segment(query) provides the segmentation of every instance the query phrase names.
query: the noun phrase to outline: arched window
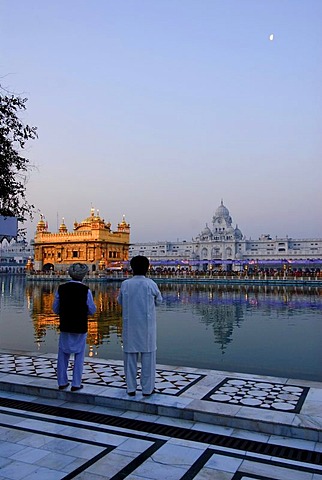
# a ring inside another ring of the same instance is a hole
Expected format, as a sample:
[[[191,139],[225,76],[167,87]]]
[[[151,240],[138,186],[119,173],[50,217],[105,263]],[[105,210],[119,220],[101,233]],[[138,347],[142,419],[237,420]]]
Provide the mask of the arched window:
[[[212,250],[212,259],[221,258],[220,248],[218,247],[214,247]]]
[[[207,248],[203,248],[201,252],[201,257],[203,260],[207,260],[208,258],[208,252]]]

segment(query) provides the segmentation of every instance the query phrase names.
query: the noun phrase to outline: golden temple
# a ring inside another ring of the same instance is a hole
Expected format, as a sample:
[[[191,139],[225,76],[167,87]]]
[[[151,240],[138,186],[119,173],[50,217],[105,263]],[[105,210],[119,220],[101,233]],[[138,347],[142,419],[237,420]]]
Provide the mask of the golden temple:
[[[91,273],[103,270],[116,262],[128,261],[128,257],[130,236],[130,224],[127,223],[124,216],[122,220],[117,227],[117,231],[111,231],[111,222],[107,222],[99,216],[99,211],[95,213],[95,209],[91,208],[90,216],[81,222],[74,222],[73,231],[69,232],[65,223],[64,218],[57,233],[51,233],[48,229],[48,225],[44,220],[42,215],[38,223],[34,239],[34,269],[37,271],[44,271],[49,270],[61,272],[65,272],[71,264],[77,262],[87,264]]]

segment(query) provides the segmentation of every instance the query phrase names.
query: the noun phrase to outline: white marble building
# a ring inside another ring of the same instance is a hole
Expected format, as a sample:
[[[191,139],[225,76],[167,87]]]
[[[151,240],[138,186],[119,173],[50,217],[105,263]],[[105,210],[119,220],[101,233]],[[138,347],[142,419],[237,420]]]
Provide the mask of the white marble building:
[[[16,239],[3,236],[0,236],[0,273],[24,273],[26,264],[29,258],[33,259],[34,251],[33,244],[28,244],[25,240],[16,241]]]
[[[237,225],[233,227],[232,216],[222,200],[213,217],[210,224],[206,224],[203,230],[194,238],[190,241],[164,241],[132,244],[129,249],[129,258],[138,255],[146,255],[154,264],[159,261],[173,264],[184,265],[185,261],[194,267],[203,269],[212,268],[216,265],[232,265],[232,269],[239,269],[242,264],[257,262],[271,264],[289,263],[296,265],[307,264],[311,262],[315,266],[322,261],[322,238],[314,239],[273,238],[267,234],[262,234],[258,240],[246,239]]]

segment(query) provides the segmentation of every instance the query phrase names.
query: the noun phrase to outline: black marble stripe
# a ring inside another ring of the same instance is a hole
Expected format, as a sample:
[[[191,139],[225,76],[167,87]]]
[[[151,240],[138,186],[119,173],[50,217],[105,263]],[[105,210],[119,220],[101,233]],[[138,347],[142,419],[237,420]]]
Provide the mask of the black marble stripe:
[[[122,480],[132,473],[149,458],[160,448],[166,443],[166,441],[160,440],[155,440],[154,444],[150,446],[150,447],[140,454],[132,461],[111,478],[108,480]],[[146,440],[150,440],[150,436],[149,438]]]
[[[63,477],[62,476],[62,480],[69,480],[74,478],[81,473],[94,464],[102,458],[110,453],[111,449],[112,448],[107,448],[102,452],[101,452],[97,455],[80,466],[72,472]]]

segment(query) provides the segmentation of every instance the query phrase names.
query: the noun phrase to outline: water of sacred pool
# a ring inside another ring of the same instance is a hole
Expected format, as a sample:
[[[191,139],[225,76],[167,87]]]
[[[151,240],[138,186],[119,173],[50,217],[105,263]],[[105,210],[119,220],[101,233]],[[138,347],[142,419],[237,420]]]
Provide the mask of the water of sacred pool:
[[[322,329],[322,288],[287,287],[264,287],[168,283],[159,285],[165,302],[157,309],[158,339],[157,364],[184,366],[322,381],[322,351],[321,347]],[[58,318],[52,311],[52,303],[58,282],[26,282],[25,277],[0,275],[0,348],[18,351],[49,353],[57,353],[58,329]],[[120,283],[89,283],[97,308],[97,313],[90,318],[86,355],[109,359],[122,359],[122,327],[121,310],[116,301]]]

